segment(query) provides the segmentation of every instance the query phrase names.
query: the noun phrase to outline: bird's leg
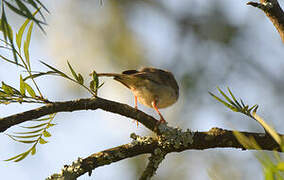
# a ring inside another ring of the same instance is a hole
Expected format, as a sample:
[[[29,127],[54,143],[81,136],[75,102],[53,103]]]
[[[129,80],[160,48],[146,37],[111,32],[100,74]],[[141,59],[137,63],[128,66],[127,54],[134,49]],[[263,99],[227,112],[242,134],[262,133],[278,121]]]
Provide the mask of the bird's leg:
[[[156,101],[153,101],[152,104],[153,108],[157,111],[160,117],[160,119],[159,123],[165,123],[166,122],[163,117],[159,110],[158,109],[156,105]]]
[[[137,100],[138,102],[137,97],[137,96],[135,96],[135,109],[138,109]],[[139,124],[137,120],[133,120],[136,121],[137,125],[137,128]]]

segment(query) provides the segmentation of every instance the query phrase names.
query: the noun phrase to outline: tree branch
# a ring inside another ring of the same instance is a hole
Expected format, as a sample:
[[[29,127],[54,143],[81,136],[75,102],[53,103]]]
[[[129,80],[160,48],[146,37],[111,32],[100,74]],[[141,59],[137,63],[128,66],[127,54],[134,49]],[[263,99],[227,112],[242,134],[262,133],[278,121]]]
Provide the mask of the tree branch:
[[[142,177],[141,175],[140,180],[147,180],[151,178],[156,172],[160,163],[161,163],[163,159],[164,160],[166,153],[161,150],[161,149],[158,148],[154,150],[154,154],[153,152],[149,158],[149,162],[146,168],[142,174]]]
[[[93,154],[88,157],[84,159],[80,158],[72,163],[72,165],[65,165],[61,172],[62,173],[54,174],[46,179],[52,180],[59,179],[75,179],[80,176],[88,172],[90,176],[92,171],[93,170],[98,167],[106,165],[125,159],[140,155],[149,153],[157,155],[158,153],[158,157],[164,157],[168,153],[175,152],[179,152],[187,150],[201,150],[215,148],[240,148],[243,150],[247,150],[238,141],[234,135],[233,131],[220,129],[221,128],[213,128],[207,132],[196,132],[194,133],[186,131],[187,132],[181,132],[178,128],[173,129],[172,127],[171,131],[177,133],[175,137],[179,139],[171,139],[171,142],[162,137],[153,138],[151,137],[141,137],[137,135],[133,134],[131,136],[134,140],[130,143],[106,150]],[[264,150],[276,150],[280,152],[279,145],[269,136],[263,133],[258,133],[240,132],[247,137],[253,137],[260,147]],[[157,158],[156,161],[151,160],[152,162],[147,166],[157,166],[161,162],[162,158]],[[283,139],[284,135],[280,135]],[[193,136],[188,136],[190,134]]]
[[[252,5],[250,6],[256,7],[264,11],[266,15],[271,21],[272,22],[279,33],[281,38],[284,44],[284,13],[277,0],[260,0],[260,3],[256,2],[248,2],[247,5]]]
[[[155,132],[157,132],[156,126],[158,122],[156,119],[149,115],[128,105],[108,100],[97,97],[92,98],[75,100],[62,102],[54,102],[38,108],[20,113],[6,117],[0,119],[0,132],[4,132],[4,131],[12,126],[19,124],[23,122],[39,118],[46,115],[58,112],[69,112],[81,110],[93,110],[100,109],[118,114],[134,119],[135,119],[141,123],[149,129]]]

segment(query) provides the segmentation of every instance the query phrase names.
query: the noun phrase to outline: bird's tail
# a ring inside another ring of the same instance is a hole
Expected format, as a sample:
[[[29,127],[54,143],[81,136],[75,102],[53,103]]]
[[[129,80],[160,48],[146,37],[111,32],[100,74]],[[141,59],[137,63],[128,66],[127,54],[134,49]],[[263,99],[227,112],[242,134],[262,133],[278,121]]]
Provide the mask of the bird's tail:
[[[97,76],[102,77],[102,76],[109,77],[113,77],[114,79],[115,80],[121,83],[127,87],[130,88],[129,86],[129,82],[131,79],[127,76],[129,75],[114,73],[97,73]]]
[[[112,77],[116,77],[121,76],[121,74],[113,73],[97,73],[97,76],[101,76]]]

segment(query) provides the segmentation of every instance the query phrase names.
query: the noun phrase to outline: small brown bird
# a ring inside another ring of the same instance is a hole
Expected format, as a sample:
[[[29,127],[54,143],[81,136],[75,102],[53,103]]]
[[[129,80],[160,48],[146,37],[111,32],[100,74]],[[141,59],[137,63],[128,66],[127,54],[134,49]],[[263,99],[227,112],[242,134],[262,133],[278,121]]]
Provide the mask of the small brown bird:
[[[149,67],[145,67],[139,71],[135,70],[128,70],[121,73],[123,74],[109,73],[101,73],[96,75],[101,76],[109,76],[114,77],[115,80],[121,83],[131,90],[135,97],[135,107],[137,110],[137,97],[141,104],[147,106],[156,110],[160,117],[160,123],[165,123],[165,120],[162,115],[159,111],[160,108],[165,108],[173,104],[178,100],[179,94],[179,88],[176,80],[171,72],[159,69]]]

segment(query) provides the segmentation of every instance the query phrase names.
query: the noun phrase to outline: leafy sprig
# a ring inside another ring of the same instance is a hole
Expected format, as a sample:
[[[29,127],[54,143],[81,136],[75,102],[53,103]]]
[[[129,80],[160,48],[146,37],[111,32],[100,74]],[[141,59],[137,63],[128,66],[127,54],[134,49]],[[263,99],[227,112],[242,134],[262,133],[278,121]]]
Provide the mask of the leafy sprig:
[[[245,105],[242,99],[239,100],[241,101],[237,101],[237,100],[229,88],[227,88],[228,91],[231,97],[231,98],[226,95],[218,86],[217,88],[219,92],[226,100],[223,100],[217,96],[210,92],[208,93],[220,102],[230,109],[235,112],[239,112],[246,115],[251,118],[255,120],[264,128],[266,132],[270,134],[277,143],[282,146],[283,142],[283,141],[275,130],[263,120],[260,116],[256,114],[258,107],[258,105],[254,105],[251,107],[248,106],[250,105]]]
[[[250,105],[245,105],[242,99],[241,99],[238,101],[233,94],[229,88],[227,88],[228,91],[231,97],[231,98],[226,95],[218,86],[217,88],[219,92],[225,99],[226,100],[223,100],[217,96],[210,92],[209,93],[210,95],[223,104],[230,109],[235,112],[239,112],[248,116],[252,118],[253,118],[252,114],[252,110],[254,112],[256,112],[258,108],[258,105],[256,104],[251,107],[248,106]]]
[[[67,60],[67,64],[72,75],[73,76],[70,76],[54,67],[42,61],[40,62],[51,70],[46,72],[41,72],[35,73],[31,75],[26,77],[24,80],[26,80],[32,78],[37,78],[42,76],[51,75],[59,76],[69,80],[79,85],[88,91],[91,95],[96,96],[97,94],[97,90],[105,83],[99,84],[99,80],[97,75],[95,71],[93,71],[92,75],[92,79],[90,82],[89,87],[85,85],[85,81],[83,76],[79,73],[78,74]]]
[[[41,10],[40,9],[41,7],[46,11],[48,12],[47,8],[39,1],[41,0],[29,0],[25,1],[21,0],[16,0],[9,2],[6,0],[1,0],[1,13],[2,11],[0,22],[0,31],[2,31],[4,38],[5,41],[9,42],[11,46],[11,50],[13,54],[14,60],[12,61],[16,64],[18,64],[18,59],[15,46],[13,42],[13,31],[11,27],[8,22],[6,14],[6,8],[4,7],[7,7],[13,12],[27,19],[31,20],[38,25],[38,26],[44,33],[44,30],[42,26],[46,23],[37,18],[31,13],[32,9],[36,9],[40,14],[43,20],[45,20],[45,19]],[[28,8],[31,7],[33,8]]]
[[[256,114],[257,108],[258,110],[258,105],[253,105],[255,106],[250,107],[244,103],[241,99],[238,102],[237,100],[229,88],[227,88],[231,98],[226,95],[218,86],[217,88],[219,92],[225,99],[224,101],[219,97],[210,92],[208,93],[212,96],[227,107],[233,111],[242,113],[255,120],[265,129],[265,132],[269,134],[279,145],[283,153],[284,150],[284,145],[283,140],[276,131],[276,130],[266,123],[260,116]],[[259,161],[262,165],[264,174],[266,180],[284,179],[283,173],[284,169],[284,161],[282,160],[277,152],[274,153],[274,157],[271,157],[262,151],[258,151],[255,155]],[[251,137],[247,137],[238,131],[234,131],[234,134],[238,141],[247,149],[254,149],[261,150],[261,147],[256,143],[255,139]]]
[[[16,88],[4,82],[3,81],[0,87],[0,103],[4,104],[15,103],[50,103],[47,99],[43,98],[43,96],[38,86],[33,77],[33,73],[31,65],[30,56],[29,52],[33,27],[34,21],[31,22],[32,19],[26,19],[16,34],[16,40],[17,50],[14,46],[13,42],[8,42],[7,39],[0,39],[0,41],[6,46],[0,46],[2,49],[14,52],[20,61],[16,62],[0,54],[0,58],[6,62],[16,65],[21,68],[24,69],[30,78],[24,77],[21,74],[19,78],[19,82],[20,87]],[[48,129],[56,124],[52,123],[52,122],[56,114],[52,114],[45,118],[33,120],[35,122],[31,125],[21,127],[26,130],[23,132],[18,132],[7,134],[11,139],[18,142],[28,144],[32,144],[32,146],[26,151],[10,158],[5,161],[13,161],[17,162],[22,160],[28,156],[29,154],[34,155],[36,152],[36,148],[38,144],[43,144],[47,143],[46,138],[50,137],[51,135],[48,130]],[[34,16],[39,12],[39,9],[31,15]],[[13,33],[12,28],[10,32],[13,41]],[[23,38],[26,33],[26,39]],[[28,82],[29,79],[32,82]]]
[[[17,162],[22,160],[28,156],[30,154],[34,156],[36,152],[36,148],[38,144],[46,144],[48,141],[45,139],[51,136],[51,135],[48,130],[48,129],[57,124],[52,123],[53,120],[56,114],[52,114],[47,117],[48,118],[44,118],[33,120],[35,124],[31,126],[19,126],[29,131],[21,132],[16,132],[12,134],[7,134],[9,137],[15,141],[22,143],[28,144],[32,144],[32,146],[26,151],[10,158],[5,160],[6,161],[12,161]]]

